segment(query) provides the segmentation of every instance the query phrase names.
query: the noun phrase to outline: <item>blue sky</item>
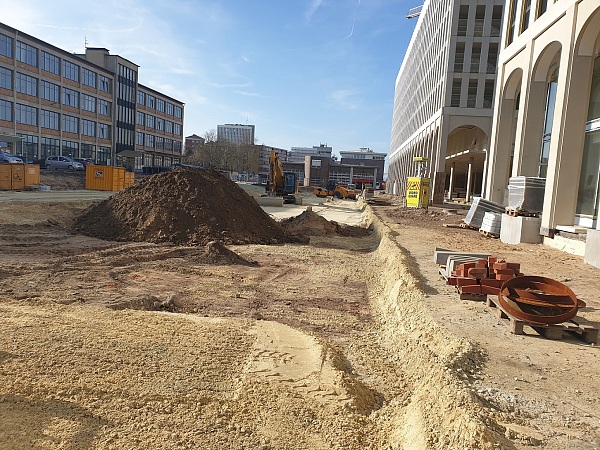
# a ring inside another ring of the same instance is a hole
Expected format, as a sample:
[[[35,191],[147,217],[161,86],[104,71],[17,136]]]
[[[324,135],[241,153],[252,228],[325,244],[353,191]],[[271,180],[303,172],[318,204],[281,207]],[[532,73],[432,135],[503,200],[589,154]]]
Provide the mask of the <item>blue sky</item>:
[[[83,53],[86,40],[89,47],[103,47],[141,66],[139,80],[142,84],[167,94],[185,103],[184,135],[202,134],[222,123],[255,124],[257,143],[288,149],[293,146],[330,145],[335,152],[367,147],[379,152],[389,152],[394,86],[395,79],[416,22],[405,18],[406,11],[421,2],[406,0],[187,0],[108,0],[104,1],[28,0],[0,0],[1,22],[69,51]]]

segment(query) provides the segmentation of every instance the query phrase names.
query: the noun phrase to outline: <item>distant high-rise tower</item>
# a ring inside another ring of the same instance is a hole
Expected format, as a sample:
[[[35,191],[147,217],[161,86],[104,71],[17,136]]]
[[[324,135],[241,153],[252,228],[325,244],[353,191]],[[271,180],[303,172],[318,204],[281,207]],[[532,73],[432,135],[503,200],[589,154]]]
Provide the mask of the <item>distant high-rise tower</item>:
[[[231,124],[217,125],[217,140],[227,140],[236,144],[254,144],[255,138],[255,126],[253,125]]]

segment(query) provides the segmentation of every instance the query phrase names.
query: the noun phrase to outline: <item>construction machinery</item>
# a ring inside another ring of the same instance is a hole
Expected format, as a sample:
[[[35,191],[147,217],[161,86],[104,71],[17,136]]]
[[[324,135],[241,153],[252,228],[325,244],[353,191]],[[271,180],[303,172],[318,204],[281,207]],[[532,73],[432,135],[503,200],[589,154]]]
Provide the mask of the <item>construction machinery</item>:
[[[272,148],[269,159],[270,170],[267,188],[268,189],[267,193],[271,196],[282,196],[284,203],[296,203],[296,199],[295,195],[297,190],[297,177],[295,173],[283,171],[283,164],[277,153]]]
[[[329,196],[336,198],[343,199],[351,199],[356,200],[356,186],[352,184],[345,185],[339,184],[334,180],[329,180],[326,188],[317,188],[312,192],[317,196],[323,198]]]

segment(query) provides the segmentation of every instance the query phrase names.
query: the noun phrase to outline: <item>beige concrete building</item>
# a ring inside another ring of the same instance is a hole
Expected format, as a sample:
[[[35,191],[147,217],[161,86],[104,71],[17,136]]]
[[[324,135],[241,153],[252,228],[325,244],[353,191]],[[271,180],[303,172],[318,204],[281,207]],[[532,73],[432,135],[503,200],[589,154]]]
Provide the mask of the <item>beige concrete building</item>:
[[[506,193],[509,177],[514,176],[542,177],[546,179],[541,231],[544,236],[552,236],[558,227],[578,225],[589,228],[600,228],[598,213],[600,203],[600,0],[508,0],[503,27],[503,48],[500,54],[490,153],[485,198],[506,204]]]
[[[421,174],[431,179],[433,202],[442,203],[444,196],[469,198],[482,192],[486,158],[492,122],[492,107],[504,0],[426,0],[424,4],[396,80],[387,189],[391,193],[404,196],[407,178]],[[425,168],[414,162],[413,157],[427,157],[429,161]]]

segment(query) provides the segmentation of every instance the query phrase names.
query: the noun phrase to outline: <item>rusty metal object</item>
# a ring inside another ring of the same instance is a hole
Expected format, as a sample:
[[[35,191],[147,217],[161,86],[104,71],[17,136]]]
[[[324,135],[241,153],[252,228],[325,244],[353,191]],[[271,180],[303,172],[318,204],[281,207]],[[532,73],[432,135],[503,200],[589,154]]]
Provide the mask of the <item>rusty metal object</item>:
[[[505,312],[516,318],[529,323],[542,325],[557,324],[568,321],[575,317],[579,307],[586,305],[577,299],[572,290],[567,286],[553,279],[537,276],[520,276],[507,281],[503,284],[498,295],[499,303]]]

